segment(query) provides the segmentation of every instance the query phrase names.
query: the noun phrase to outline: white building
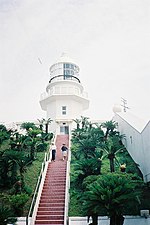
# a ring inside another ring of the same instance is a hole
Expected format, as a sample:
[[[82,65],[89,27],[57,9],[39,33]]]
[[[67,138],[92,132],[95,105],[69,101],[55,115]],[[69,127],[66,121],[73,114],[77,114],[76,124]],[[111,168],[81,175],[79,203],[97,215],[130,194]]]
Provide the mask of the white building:
[[[116,112],[116,113],[113,119],[114,120],[119,123],[118,124],[118,129],[121,134],[125,134],[126,138],[125,136],[124,144],[129,153],[135,162],[139,165],[139,169],[141,170],[145,182],[150,182],[150,121],[145,121],[140,119],[128,112]]]
[[[81,117],[84,110],[88,109],[89,105],[89,101],[82,85],[79,78],[79,67],[75,64],[73,60],[69,58],[66,54],[62,54],[59,60],[54,63],[50,68],[50,79],[48,84],[46,88],[46,92],[41,95],[40,103],[42,110],[46,111],[47,117],[52,119],[53,121],[50,126],[51,131],[62,134],[68,134],[75,124],[73,120]]]

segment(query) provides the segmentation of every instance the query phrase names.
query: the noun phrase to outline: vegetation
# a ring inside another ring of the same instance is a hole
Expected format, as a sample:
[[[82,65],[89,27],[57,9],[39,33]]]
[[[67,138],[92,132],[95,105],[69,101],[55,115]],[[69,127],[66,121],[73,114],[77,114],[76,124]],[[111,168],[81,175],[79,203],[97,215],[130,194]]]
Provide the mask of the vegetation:
[[[149,187],[143,183],[142,176],[137,164],[136,165],[123,145],[121,140],[126,137],[117,131],[117,123],[111,120],[101,124],[92,124],[87,117],[82,117],[73,121],[78,124],[72,133],[72,151],[71,172],[70,207],[69,216],[85,216],[92,217],[93,224],[97,225],[97,219],[99,215],[108,215],[110,219],[110,225],[123,225],[124,219],[123,215],[138,215],[140,210],[144,208],[150,209],[150,203]],[[39,127],[32,123],[23,123],[21,126],[23,132],[19,133],[18,131],[8,130],[4,125],[0,125],[0,213],[0,225],[4,225],[8,223],[8,219],[12,217],[15,223],[15,217],[27,215],[30,205],[42,162],[50,141],[53,137],[53,133],[48,133],[48,125],[53,121],[49,118],[48,120],[43,119],[39,120]]]
[[[122,139],[126,137],[117,131],[117,123],[114,121],[110,121],[100,124],[93,124],[85,117],[81,117],[81,119],[73,120],[77,123],[76,129],[73,130],[72,135],[72,150],[71,173],[71,185],[70,194],[71,198],[69,216],[82,216],[87,215],[92,217],[93,224],[97,225],[97,221],[98,215],[108,215],[110,218],[110,225],[122,225],[124,220],[123,215],[127,214],[130,215],[138,215],[141,208],[145,205],[149,209],[150,207],[143,200],[144,194],[148,187],[144,183],[139,169],[130,156],[122,143]]]
[[[27,123],[29,122],[21,124],[22,132],[19,133],[17,130],[8,130],[4,125],[0,125],[0,189],[1,193],[0,202],[0,225],[5,223],[9,217],[14,217],[26,215],[28,212],[32,197],[39,174],[41,166],[44,156],[45,152],[47,152],[50,140],[52,139],[53,135],[52,133],[48,133],[48,130],[44,131],[41,127],[37,126],[33,123]]]

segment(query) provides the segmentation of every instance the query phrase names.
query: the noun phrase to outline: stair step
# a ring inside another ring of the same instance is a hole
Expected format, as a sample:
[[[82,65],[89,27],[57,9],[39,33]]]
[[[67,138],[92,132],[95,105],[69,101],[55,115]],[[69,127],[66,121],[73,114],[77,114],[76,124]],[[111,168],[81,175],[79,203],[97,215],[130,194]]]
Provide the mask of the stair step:
[[[63,179],[58,178],[60,179],[56,178],[58,179],[54,179],[54,176],[52,181],[50,178],[50,177],[46,179],[45,180],[44,184],[47,183],[53,182],[54,183],[62,182],[66,182],[66,179],[62,178]]]
[[[53,184],[49,183],[51,184],[44,184],[43,188],[45,188],[49,187],[53,188],[57,187],[55,188],[61,187],[65,187],[67,185],[63,183],[64,184],[61,183],[57,184]]]
[[[35,223],[36,225],[39,224],[37,225],[42,224],[52,225],[53,223],[53,225],[56,224],[63,225],[64,223],[64,221],[62,220],[36,220]]]
[[[66,185],[62,184],[58,185],[54,185],[50,184],[51,185],[45,185],[44,184],[43,189],[47,189],[45,188],[50,189],[56,189],[65,188]]]
[[[65,191],[63,190],[57,190],[57,194],[55,193],[54,195],[54,191],[49,191],[51,190],[45,191],[47,190],[43,191],[41,197],[51,197],[51,195],[54,196],[61,195],[65,195]]]
[[[62,207],[66,204],[64,202],[61,202],[57,203],[41,203],[40,202],[39,207],[53,207],[51,206],[56,207]]]
[[[66,175],[64,171],[63,173],[59,173],[55,174],[57,173],[53,174],[55,173],[50,173],[45,176],[45,179],[54,178],[52,179],[57,178],[55,179],[61,178],[65,179],[66,177]]]
[[[49,177],[45,177],[45,181],[48,180],[48,181],[53,180],[61,180],[65,181],[66,180],[66,176],[64,175],[59,176],[51,175],[47,176]]]
[[[55,178],[59,177],[61,178],[62,177],[66,177],[66,171],[55,173],[57,172],[54,172],[50,171],[52,172],[47,172],[46,176],[44,177],[48,178],[52,176],[53,177],[57,177]]]
[[[53,196],[54,191],[55,191],[59,193],[60,192],[61,193],[65,193],[65,189],[63,188],[57,189],[59,188],[44,188],[42,192],[44,193],[42,194],[45,194],[49,196],[49,198],[52,194]]]
[[[57,203],[64,202],[65,199],[64,198],[62,199],[40,199],[40,203]]]
[[[57,171],[55,171],[49,170],[51,171],[47,171],[46,176],[49,175],[59,175],[60,176],[61,175],[65,175],[66,174],[66,170],[62,170],[55,172]]]
[[[56,182],[58,183],[54,182],[56,183],[48,182],[50,183],[44,183],[44,187],[54,186],[58,187],[56,186],[65,186],[66,185],[65,182]]]
[[[64,189],[65,185],[59,185],[57,186],[43,186],[43,189],[47,189],[45,188],[50,189],[56,189],[61,190],[59,189]]]
[[[65,195],[65,190],[57,189],[52,189],[54,190],[49,189],[44,189],[46,190],[43,190],[41,197],[46,197],[47,195],[47,198],[51,198],[51,196],[56,196],[56,197],[60,195]],[[56,193],[58,194],[55,193],[54,195],[54,191],[58,192]]]
[[[36,218],[36,220],[63,220],[64,218],[64,216],[62,215],[37,215]]]
[[[59,173],[66,172],[66,165],[64,165],[64,167],[58,169],[59,166],[60,168],[60,165],[57,165],[57,167],[53,168],[48,167],[47,174],[50,173],[56,173],[54,174]]]
[[[50,182],[52,178],[53,182],[60,182],[58,181],[65,182],[66,180],[66,176],[65,175],[59,176],[50,175],[49,177],[45,177],[45,182]]]
[[[63,210],[61,211],[50,211],[46,210],[48,211],[39,211],[38,210],[37,215],[64,215],[64,211]]]
[[[49,208],[45,207],[40,207],[39,206],[38,211],[51,211],[60,212],[64,211],[64,207],[47,207]]]
[[[55,173],[59,173],[57,172],[61,173],[65,171],[66,173],[66,165],[63,165],[65,166],[58,169],[59,166],[60,168],[60,165],[58,165],[54,168],[55,167],[52,168],[48,167],[47,173],[52,173],[50,172]]]
[[[64,176],[59,177],[53,176],[49,176],[49,178],[45,178],[45,182],[43,183],[47,182],[48,182],[48,183],[53,181],[57,183],[58,182],[66,182],[66,176],[62,177]]]
[[[55,199],[53,200],[58,199],[63,200],[65,197],[64,193],[63,195],[59,195],[55,194],[56,195],[46,196],[41,196],[40,200],[52,200]]]
[[[65,190],[65,188],[61,187],[62,188],[55,187],[57,188],[45,187],[47,188],[43,188],[43,192],[50,193],[54,193],[54,191],[60,192],[64,192]]]

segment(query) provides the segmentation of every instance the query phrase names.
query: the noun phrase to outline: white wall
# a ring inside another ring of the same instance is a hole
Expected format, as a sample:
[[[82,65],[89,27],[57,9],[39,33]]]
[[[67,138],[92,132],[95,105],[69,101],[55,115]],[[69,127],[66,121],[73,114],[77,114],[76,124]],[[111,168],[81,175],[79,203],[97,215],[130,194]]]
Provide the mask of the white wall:
[[[145,124],[145,126],[143,127],[141,126],[140,128],[139,123],[137,127],[135,122],[135,120],[133,124],[131,120],[131,115],[129,121],[126,113],[125,118],[122,113],[121,115],[117,114],[116,113],[113,119],[114,120],[117,122],[118,122],[118,129],[121,134],[125,134],[126,136],[125,140],[123,141],[125,146],[135,162],[140,165],[139,166],[139,167],[143,175],[143,177],[146,182],[150,181],[150,165],[149,161],[150,157],[150,141],[149,143],[150,137],[150,123]]]
[[[150,181],[150,121],[146,126],[142,132],[142,139],[143,149],[143,153],[145,160],[144,159],[145,167],[145,175],[146,173],[145,177],[146,175],[145,179],[146,181]]]
[[[145,219],[145,218],[138,216],[134,217],[136,216],[125,216],[124,225],[150,225],[150,218]],[[87,217],[69,217],[69,225],[85,225],[89,224],[87,222]],[[99,217],[99,220],[98,225],[109,225],[109,219],[106,217]],[[16,224],[19,225],[26,225],[26,219],[25,217],[22,217],[18,218],[18,220]],[[30,225],[30,219],[29,221],[29,225]]]
[[[145,218],[138,216],[137,217],[131,216],[126,216],[124,221],[124,225],[150,225],[150,218],[145,219]],[[87,222],[87,217],[70,217],[69,220],[69,225],[85,225],[89,224]],[[106,217],[99,217],[98,225],[109,225],[109,219]]]

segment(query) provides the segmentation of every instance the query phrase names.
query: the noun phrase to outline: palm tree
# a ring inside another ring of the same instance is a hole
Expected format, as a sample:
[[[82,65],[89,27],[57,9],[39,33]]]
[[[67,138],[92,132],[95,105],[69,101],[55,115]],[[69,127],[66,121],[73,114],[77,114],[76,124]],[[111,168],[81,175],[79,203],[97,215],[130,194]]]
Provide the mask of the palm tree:
[[[98,179],[87,187],[87,191],[85,193],[83,197],[84,203],[83,205],[85,210],[89,216],[96,215],[106,215],[106,212],[110,219],[110,225],[123,225],[124,218],[123,215],[124,214],[126,209],[132,207],[137,207],[138,203],[138,197],[141,194],[137,191],[136,186],[136,182],[132,180],[132,176],[128,174],[120,174],[122,173],[117,174],[113,173],[114,174],[110,174],[98,176]],[[92,224],[97,225],[97,221],[94,221]]]
[[[90,118],[81,116],[81,119],[82,129],[86,129],[87,128],[89,123],[88,119]]]
[[[53,121],[51,118],[47,118],[49,119],[45,120],[45,127],[46,125],[45,131],[47,135],[48,133],[48,128],[49,124]]]
[[[84,132],[82,129],[78,130],[74,130],[72,134],[72,143],[77,145],[77,149],[72,153],[79,158],[88,158],[93,156],[94,158],[94,153],[97,147],[101,147],[101,145],[104,135],[102,130],[98,128],[92,127],[92,128],[84,130]]]
[[[78,160],[74,165],[75,172],[76,173],[72,174],[75,185],[78,187],[80,186],[82,189],[82,185],[85,178],[92,175],[100,175],[101,173],[102,157],[102,153],[98,153],[100,154],[97,154],[97,157],[93,157],[86,159]]]
[[[31,122],[25,122],[21,124],[21,128],[26,130],[27,132],[31,129],[35,129],[36,127],[35,123]]]
[[[116,159],[117,154],[118,154],[124,150],[125,148],[124,146],[120,145],[119,140],[117,136],[115,136],[111,137],[107,138],[107,139],[102,149],[104,151],[105,155],[105,158],[106,156],[109,160],[110,164],[110,172],[114,172],[115,170],[115,159],[117,162],[117,157]]]
[[[118,124],[118,123],[112,120],[111,121],[107,121],[101,124],[102,128],[105,128],[106,129],[105,138],[107,141],[108,135],[112,135],[116,128],[117,128]]]
[[[80,119],[77,119],[73,120],[77,125],[76,129],[78,129],[76,130],[80,129],[80,125],[81,121]]]
[[[26,166],[31,163],[31,162],[28,157],[25,156],[23,152],[20,152],[12,150],[8,150],[4,152],[5,153],[1,156],[0,165],[1,171],[0,176],[1,174],[1,180],[3,177],[4,183],[7,182],[6,184],[7,184],[9,179],[9,184],[13,185],[18,179],[18,177],[19,175],[22,183],[22,187],[24,184],[24,177],[23,175],[26,170]],[[1,183],[3,183],[2,180]]]
[[[25,136],[21,134],[16,131],[12,133],[10,140],[10,145],[12,150],[21,151],[25,150],[24,149],[24,145],[23,147],[24,144]]]
[[[37,119],[40,125],[38,126],[40,126],[40,130],[43,131],[43,128],[45,120],[44,118],[40,119]]]

